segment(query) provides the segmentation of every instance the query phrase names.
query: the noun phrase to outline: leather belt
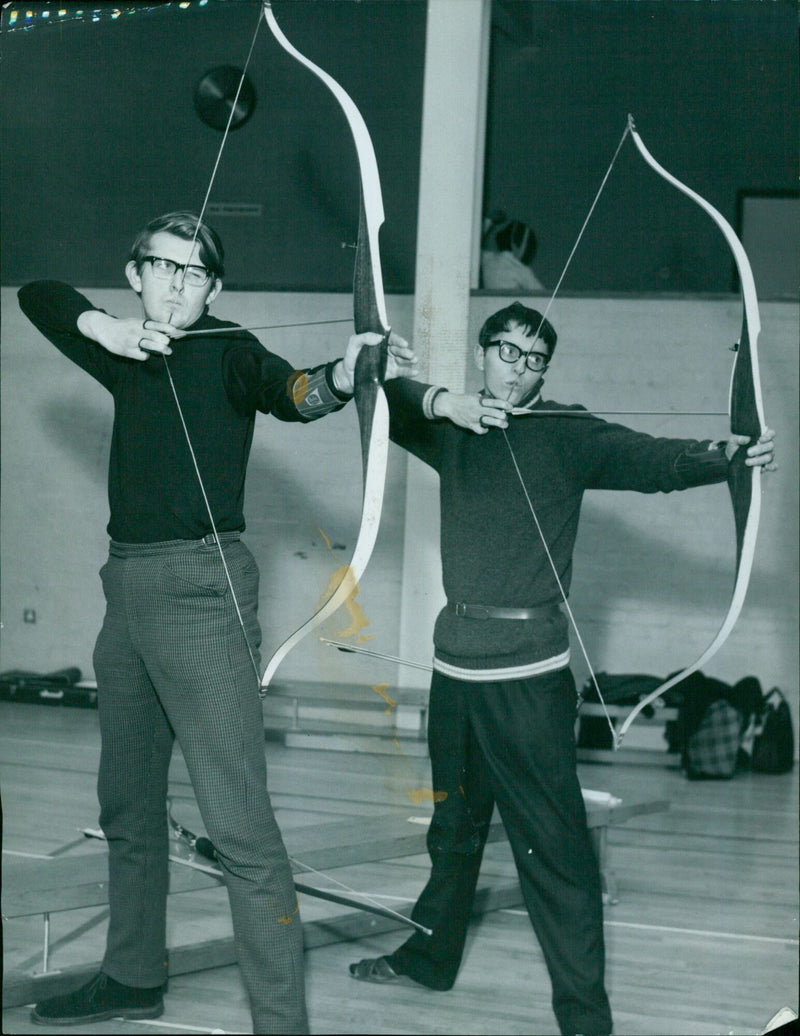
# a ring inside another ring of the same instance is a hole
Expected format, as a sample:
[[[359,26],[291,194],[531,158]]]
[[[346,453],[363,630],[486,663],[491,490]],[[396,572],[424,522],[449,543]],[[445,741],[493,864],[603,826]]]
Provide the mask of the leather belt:
[[[553,603],[527,608],[499,607],[461,602],[447,602],[447,609],[459,617],[474,619],[491,619],[524,620],[551,617],[559,613],[557,604]]]
[[[202,538],[201,542],[207,545],[217,545],[217,543],[226,543],[240,539],[241,534],[237,531],[220,532],[216,537],[214,533],[209,533]]]

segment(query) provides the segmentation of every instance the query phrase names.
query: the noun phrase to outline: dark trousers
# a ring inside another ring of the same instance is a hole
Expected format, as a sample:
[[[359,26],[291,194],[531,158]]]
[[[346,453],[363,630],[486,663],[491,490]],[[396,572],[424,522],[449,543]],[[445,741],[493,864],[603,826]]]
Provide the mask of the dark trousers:
[[[110,920],[103,968],[113,979],[137,987],[162,985],[166,976],[165,929],[169,839],[166,802],[170,758],[175,737],[181,747],[206,830],[217,850],[227,886],[239,964],[249,997],[255,1033],[307,1033],[301,925],[291,869],[267,791],[263,723],[257,680],[232,603],[217,547],[185,540],[159,544],[113,546],[101,574],[108,607],[94,653],[102,743],[98,785],[102,827],[108,840]],[[225,554],[250,641],[258,659],[258,570],[250,551],[236,538],[225,544]]]
[[[429,738],[435,807],[427,842],[432,862],[431,876],[414,909],[413,919],[434,930],[431,937],[416,933],[388,959],[396,971],[437,990],[452,987],[461,961],[483,851],[495,802],[499,810],[512,849],[528,914],[543,951],[552,983],[553,1008],[562,1033],[610,1034],[612,1020],[604,985],[604,952],[602,898],[598,865],[589,834],[581,789],[577,778],[574,733],[576,694],[572,673],[566,669],[526,680],[471,684],[434,673],[430,693]]]

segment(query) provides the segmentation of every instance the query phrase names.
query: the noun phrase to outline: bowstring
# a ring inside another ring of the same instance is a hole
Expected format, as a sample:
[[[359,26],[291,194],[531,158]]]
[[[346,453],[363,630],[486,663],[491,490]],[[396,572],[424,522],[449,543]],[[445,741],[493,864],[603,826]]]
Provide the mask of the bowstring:
[[[546,305],[540,326],[544,323],[554,303],[570,265],[585,232],[625,141],[632,130],[630,116],[628,121],[611,160],[585,218],[553,291]]]
[[[509,440],[506,429],[501,429],[527,503],[544,549],[571,624],[574,631],[590,674],[591,679],[601,705],[613,738],[616,739],[616,731],[605,701],[601,692],[597,678],[560,577],[553,557],[548,545],[519,466],[516,456]],[[578,709],[583,697],[578,693]]]
[[[214,518],[210,503],[186,422],[166,356],[162,354],[167,375],[195,472],[208,516],[215,542],[223,568],[227,584],[231,593],[232,601],[244,638],[251,664],[256,677],[258,686],[260,687],[260,674],[245,626],[239,602],[234,588],[232,579]]]
[[[259,9],[256,27],[251,40],[250,46],[245,63],[230,110],[227,122],[213,168],[198,220],[193,239],[193,246],[196,241],[198,232],[207,208],[209,200],[223,152],[231,127],[241,92],[261,25],[261,9]],[[183,273],[185,277],[185,268]]]
[[[164,365],[194,469],[225,576],[238,622],[242,632],[252,668],[256,678],[256,685],[260,693],[261,683],[261,676],[247,632],[236,592],[217,529],[209,499],[185,418],[166,355],[162,354]],[[261,25],[261,10],[259,9],[256,27],[251,40],[248,53],[231,107],[224,132],[216,157],[192,238],[189,251],[189,259],[192,256],[209,201],[222,156],[228,137]],[[181,270],[180,283],[180,291],[184,290],[186,267]]]
[[[340,889],[363,899],[367,903],[382,910],[407,924],[410,922],[419,930],[428,935],[432,935],[432,930],[418,924],[399,912],[381,903],[370,894],[356,889],[336,878],[329,873],[317,869],[295,857],[289,856],[290,862],[301,868],[305,872],[327,880]]]
[[[363,903],[349,901],[349,905],[361,908],[367,904],[429,936],[433,934],[432,930],[424,926],[398,911],[379,902],[375,895],[359,891],[328,873],[313,867],[295,857],[288,856],[290,863],[302,869],[304,873],[308,873],[329,881],[332,885],[361,899]],[[194,854],[207,855],[196,846],[199,840],[196,834],[178,822],[173,816],[171,798],[167,798],[167,812],[170,828],[177,840],[184,842]],[[176,862],[217,875],[223,875],[220,859],[216,849],[209,840],[214,862],[208,866],[193,861],[171,856]],[[309,886],[303,886],[306,893],[312,895],[316,892],[325,893],[325,889],[315,889]],[[399,899],[403,897],[395,896],[386,898]],[[105,839],[105,835],[99,831],[100,836]]]
[[[591,681],[612,735],[612,743],[616,743],[616,731],[594,670],[555,563],[532,501],[506,430],[502,429],[504,439],[533,520],[543,546],[570,621],[589,671]],[[542,327],[554,303],[567,272],[612,171],[624,143],[632,128],[630,116],[628,121],[578,234],[543,313],[536,335],[538,339]],[[578,693],[578,707],[580,707],[582,696]],[[508,396],[513,390],[513,384]]]

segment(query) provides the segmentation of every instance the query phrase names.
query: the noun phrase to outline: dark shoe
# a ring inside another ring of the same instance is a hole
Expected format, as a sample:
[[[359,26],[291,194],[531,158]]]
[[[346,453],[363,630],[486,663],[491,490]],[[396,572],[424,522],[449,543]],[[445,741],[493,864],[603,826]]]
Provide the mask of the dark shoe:
[[[352,977],[358,980],[380,984],[399,983],[403,977],[395,972],[384,955],[377,958],[368,958],[349,965],[349,971]]]
[[[142,988],[127,986],[116,981],[101,971],[90,982],[71,993],[46,1000],[36,1005],[31,1013],[31,1022],[42,1025],[74,1025],[102,1021],[114,1018],[139,1019],[158,1018],[163,1012],[162,987]]]

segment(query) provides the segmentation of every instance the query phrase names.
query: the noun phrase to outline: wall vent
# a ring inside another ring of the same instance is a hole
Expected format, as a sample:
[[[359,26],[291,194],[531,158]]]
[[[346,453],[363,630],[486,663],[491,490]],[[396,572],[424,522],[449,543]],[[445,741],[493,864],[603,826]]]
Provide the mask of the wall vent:
[[[209,217],[213,217],[262,218],[262,205],[254,203],[237,203],[217,202],[208,204],[206,212]]]

